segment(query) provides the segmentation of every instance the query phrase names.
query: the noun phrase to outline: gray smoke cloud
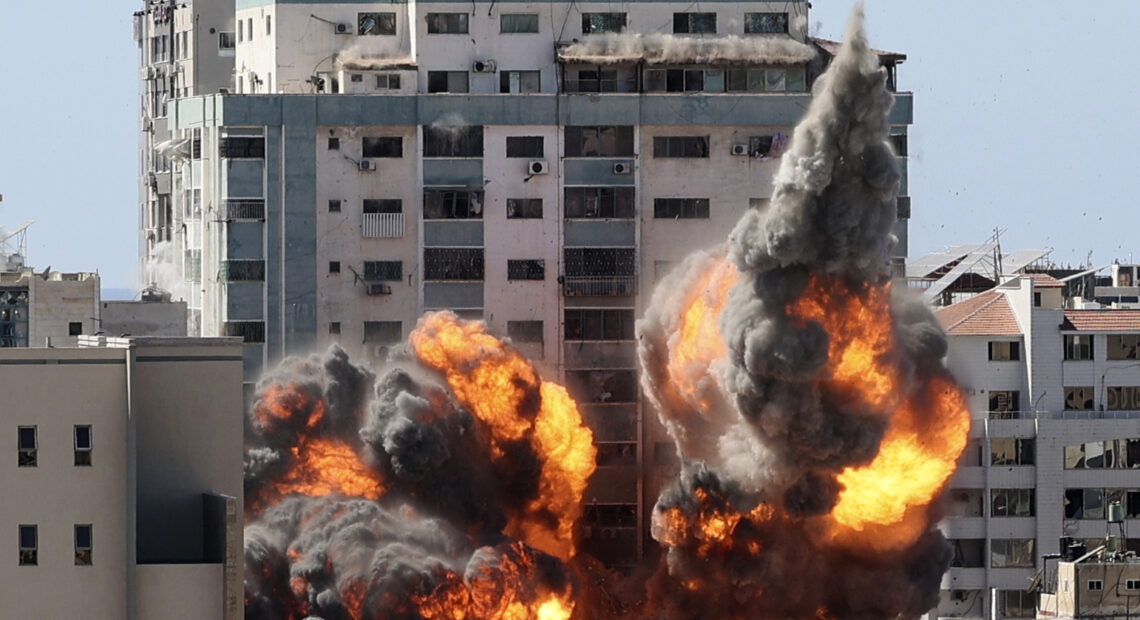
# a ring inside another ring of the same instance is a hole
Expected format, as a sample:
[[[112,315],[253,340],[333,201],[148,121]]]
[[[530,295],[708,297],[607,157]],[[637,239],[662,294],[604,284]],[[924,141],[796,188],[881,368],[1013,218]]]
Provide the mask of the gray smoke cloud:
[[[589,35],[559,51],[559,57],[566,62],[602,64],[643,60],[652,64],[677,63],[704,64],[708,63],[799,64],[813,60],[817,54],[812,46],[782,35],[759,35],[744,37],[733,35],[705,38],[678,36],[670,34],[643,34],[630,32]]]
[[[745,213],[721,249],[691,256],[661,283],[637,329],[643,388],[673,439],[683,462],[682,476],[662,493],[654,510],[654,537],[667,547],[666,563],[654,581],[648,617],[815,617],[818,609],[840,618],[916,617],[936,604],[940,577],[949,563],[948,545],[936,528],[937,502],[927,506],[923,530],[904,548],[860,553],[826,542],[819,532],[819,520],[834,508],[843,486],[836,478],[845,468],[867,465],[877,453],[896,401],[870,404],[824,381],[833,335],[819,321],[802,319],[788,308],[824,282],[841,298],[866,300],[889,282],[900,172],[887,138],[892,97],[885,87],[887,74],[867,45],[861,4],[855,9],[841,50],[814,85],[812,103],[781,160],[769,208]],[[900,370],[907,393],[947,374],[942,365],[946,341],[929,311],[910,296],[892,293],[890,310],[895,347],[879,357]],[[725,296],[717,327],[725,346],[722,359],[696,361],[685,373],[693,390],[678,387],[670,356],[679,346],[682,316],[697,294],[716,297],[716,278],[707,278],[726,262],[735,268],[736,283]],[[744,514],[729,539],[711,546],[707,531],[679,532],[677,514],[686,515],[690,524],[705,514]],[[771,513],[749,515],[760,506]],[[698,585],[679,589],[677,582]]]

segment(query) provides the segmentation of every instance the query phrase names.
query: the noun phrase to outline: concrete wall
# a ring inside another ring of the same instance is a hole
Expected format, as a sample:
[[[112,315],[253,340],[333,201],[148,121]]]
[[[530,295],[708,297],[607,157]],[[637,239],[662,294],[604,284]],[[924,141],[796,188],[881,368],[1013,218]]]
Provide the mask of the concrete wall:
[[[187,328],[186,318],[187,308],[186,302],[159,302],[103,301],[99,326],[105,334],[116,336],[127,334],[134,336],[152,336],[181,337],[186,336]]]
[[[153,564],[138,566],[138,620],[223,619],[222,591],[223,587],[223,567],[219,564]]]
[[[76,338],[69,335],[69,323],[80,322],[83,334],[92,334],[100,329],[98,325],[100,292],[100,280],[97,274],[61,274],[55,271],[46,280],[36,275],[29,275],[29,346],[44,347],[50,337],[52,346],[75,346]]]

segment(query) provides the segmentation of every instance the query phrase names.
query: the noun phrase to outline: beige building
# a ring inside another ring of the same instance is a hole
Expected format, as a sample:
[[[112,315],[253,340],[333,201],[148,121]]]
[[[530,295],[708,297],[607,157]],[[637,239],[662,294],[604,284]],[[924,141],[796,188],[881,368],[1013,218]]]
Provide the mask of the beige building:
[[[4,255],[0,252],[0,348],[39,346],[75,346],[77,335],[96,333],[100,312],[100,280],[97,273],[63,273],[46,269],[40,272],[24,265],[19,254]]]
[[[1066,561],[1055,562],[1055,566],[1046,565],[1041,582],[1042,590],[1036,618],[1120,620],[1140,616],[1140,564],[1135,555],[1124,555],[1106,552],[1104,548],[1098,548],[1080,557]]]
[[[199,618],[235,620],[242,615],[241,539],[242,457],[241,344],[233,339],[125,339],[80,336],[81,348],[12,348],[0,350],[0,389],[6,404],[0,408],[0,424],[16,451],[0,476],[0,531],[6,534],[7,561],[0,560],[0,618],[119,618],[134,619]]]

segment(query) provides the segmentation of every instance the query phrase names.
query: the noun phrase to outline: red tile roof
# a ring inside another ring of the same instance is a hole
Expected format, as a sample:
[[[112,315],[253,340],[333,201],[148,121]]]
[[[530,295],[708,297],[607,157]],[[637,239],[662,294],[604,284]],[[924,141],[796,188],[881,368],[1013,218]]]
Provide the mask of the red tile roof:
[[[1034,287],[1039,289],[1050,288],[1063,288],[1064,284],[1052,276],[1044,273],[1032,273],[1028,274],[1024,274],[1023,277],[1028,277],[1033,281]]]
[[[1064,314],[1065,320],[1061,327],[1062,330],[1071,331],[1091,331],[1114,332],[1140,331],[1140,310],[1120,309],[1096,309],[1092,310],[1066,310]]]
[[[989,291],[939,310],[935,314],[945,332],[954,336],[971,335],[1020,336],[1022,332],[1005,296],[997,291]]]

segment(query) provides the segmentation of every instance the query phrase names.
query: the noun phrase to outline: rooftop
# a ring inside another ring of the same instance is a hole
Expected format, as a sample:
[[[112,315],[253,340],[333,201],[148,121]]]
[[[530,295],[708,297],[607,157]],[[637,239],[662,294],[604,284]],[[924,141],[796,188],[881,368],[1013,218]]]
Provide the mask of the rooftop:
[[[1126,309],[1095,309],[1093,310],[1066,310],[1061,328],[1064,331],[1113,332],[1128,331],[1140,331],[1140,310]]]
[[[949,335],[959,336],[980,335],[1009,336],[1020,336],[1022,332],[1004,294],[998,291],[993,290],[939,310],[935,314],[944,331]]]

